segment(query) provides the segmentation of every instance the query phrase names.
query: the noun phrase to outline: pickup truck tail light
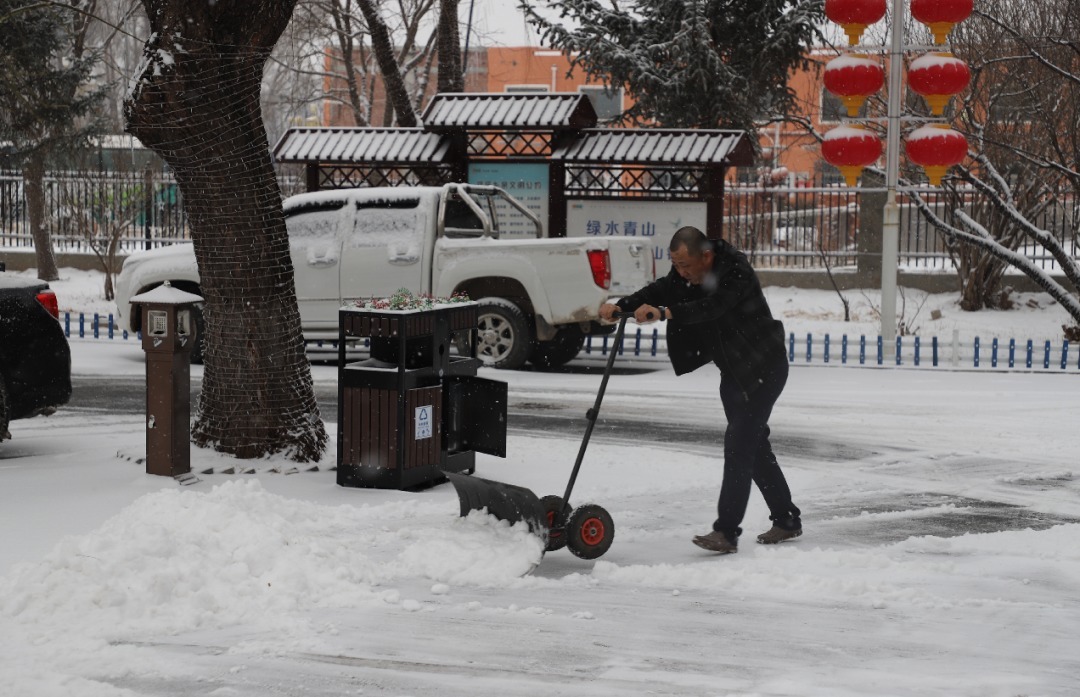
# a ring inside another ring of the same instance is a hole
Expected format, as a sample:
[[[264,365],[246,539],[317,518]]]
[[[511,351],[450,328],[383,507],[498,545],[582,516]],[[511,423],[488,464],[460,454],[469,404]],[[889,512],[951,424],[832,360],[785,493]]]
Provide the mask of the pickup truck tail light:
[[[59,311],[57,298],[54,292],[50,291],[43,291],[37,294],[36,299],[55,319],[59,320]]]
[[[610,256],[608,250],[588,250],[587,255],[594,282],[598,286],[606,290],[611,288],[611,269]]]

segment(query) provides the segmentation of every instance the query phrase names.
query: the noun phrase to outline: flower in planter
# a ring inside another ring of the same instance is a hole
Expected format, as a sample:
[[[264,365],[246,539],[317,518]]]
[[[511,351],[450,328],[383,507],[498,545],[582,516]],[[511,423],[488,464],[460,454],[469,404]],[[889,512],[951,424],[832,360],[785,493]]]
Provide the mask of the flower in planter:
[[[414,295],[408,288],[401,288],[388,298],[377,298],[361,299],[354,302],[355,306],[362,309],[403,311],[412,310],[428,310],[440,305],[454,304],[470,302],[468,295],[464,293],[456,293],[448,297],[438,297],[425,293]]]

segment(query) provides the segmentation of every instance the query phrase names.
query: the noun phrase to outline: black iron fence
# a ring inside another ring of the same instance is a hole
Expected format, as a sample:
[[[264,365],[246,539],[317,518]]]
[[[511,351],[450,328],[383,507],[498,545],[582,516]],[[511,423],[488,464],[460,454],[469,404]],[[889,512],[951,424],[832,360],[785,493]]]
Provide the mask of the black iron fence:
[[[43,183],[44,212],[43,225],[50,235],[56,252],[88,252],[114,238],[119,238],[121,252],[126,253],[187,240],[188,230],[178,187],[171,176],[160,172],[101,171],[49,172]],[[25,181],[18,172],[0,172],[0,248],[28,248],[33,246],[28,212]]]
[[[807,181],[794,186],[785,183],[778,186],[735,184],[725,190],[725,232],[735,244],[744,250],[758,268],[824,268],[826,263],[833,268],[856,266],[861,213],[866,214],[880,235],[880,213],[885,197],[885,189],[853,188]],[[946,236],[918,211],[911,192],[900,191],[899,262],[901,267],[913,270],[953,270],[954,266]],[[1080,202],[1065,186],[1047,195],[1034,216],[1035,225],[1057,239],[1073,258],[1080,258]],[[941,219],[960,228],[957,213],[960,208],[980,222],[1001,214],[991,211],[982,196],[971,189],[952,192],[926,189],[917,193]],[[1040,245],[1021,243],[1016,249],[1044,269],[1053,270],[1057,263]]]
[[[846,188],[814,186],[761,186],[737,184],[726,188],[724,202],[724,233],[732,243],[746,252],[752,263],[759,268],[824,268],[827,263],[831,268],[855,267],[858,241],[858,212],[862,195],[859,191]]]
[[[859,245],[860,213],[881,205],[884,197],[882,189],[855,189],[810,181],[773,186],[733,183],[726,188],[724,203],[725,235],[749,255],[757,268],[812,269],[855,267]],[[178,186],[170,174],[157,171],[86,171],[50,173],[44,182],[45,224],[57,252],[87,252],[115,235],[122,254],[190,239]],[[953,269],[953,264],[943,235],[918,213],[906,194],[900,193],[900,266],[916,270]],[[0,171],[0,248],[33,248],[27,211],[25,184],[20,173]],[[1061,241],[1074,258],[1080,257],[1077,200],[1063,190],[1042,208],[1035,223]],[[981,206],[978,196],[971,191],[950,199],[942,192],[928,190],[920,194],[945,221],[955,221],[957,199],[969,212]],[[283,168],[279,175],[285,196],[302,191],[302,173]],[[1042,268],[1053,268],[1054,261],[1041,247],[1019,248]]]
[[[917,269],[954,269],[945,236],[917,211],[910,194],[901,192],[898,198],[900,209],[900,264]],[[1066,185],[1062,183],[1056,187],[1052,186],[1042,200],[1028,205],[1035,208],[1035,212],[1024,211],[1036,226],[1058,240],[1065,251],[1074,259],[1080,258],[1080,202]],[[938,217],[961,229],[966,229],[958,220],[958,210],[962,210],[979,223],[989,228],[999,225],[1008,215],[991,207],[984,196],[971,189],[960,189],[951,193],[927,190],[918,193]],[[1014,249],[1045,270],[1056,270],[1057,262],[1045,249],[1022,234],[1011,234],[1016,241]]]

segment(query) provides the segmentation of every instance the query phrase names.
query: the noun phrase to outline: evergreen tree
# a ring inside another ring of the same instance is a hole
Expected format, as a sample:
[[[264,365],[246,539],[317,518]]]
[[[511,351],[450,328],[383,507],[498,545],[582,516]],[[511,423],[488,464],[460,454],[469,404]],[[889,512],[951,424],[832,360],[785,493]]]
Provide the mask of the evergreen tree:
[[[624,117],[628,122],[651,122],[668,127],[733,128],[752,130],[754,121],[787,112],[795,96],[786,81],[791,70],[805,65],[809,47],[820,35],[817,26],[823,18],[822,1],[786,0],[634,0],[601,4],[596,0],[549,0],[545,14],[539,14],[536,0],[521,0],[521,6],[548,44],[570,54],[573,67],[582,67],[596,82],[625,87],[635,101]],[[574,24],[575,28],[548,17],[553,11]]]
[[[9,159],[23,169],[30,229],[34,240],[40,278],[55,281],[58,277],[50,235],[44,224],[44,201],[43,180],[48,154],[84,145],[96,128],[90,117],[100,101],[102,92],[88,87],[95,57],[83,49],[82,21],[74,27],[66,12],[54,5],[23,0],[0,0],[0,139],[9,150]]]

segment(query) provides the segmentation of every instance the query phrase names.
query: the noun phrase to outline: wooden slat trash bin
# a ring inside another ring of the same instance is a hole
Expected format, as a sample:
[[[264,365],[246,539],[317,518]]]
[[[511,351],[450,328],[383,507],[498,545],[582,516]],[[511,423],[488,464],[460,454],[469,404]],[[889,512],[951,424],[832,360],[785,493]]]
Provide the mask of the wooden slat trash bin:
[[[339,358],[337,482],[340,486],[406,489],[423,487],[445,481],[444,472],[474,472],[476,451],[505,458],[507,391],[505,382],[476,377],[480,362],[473,347],[469,355],[454,355],[451,349],[457,334],[472,333],[465,345],[476,347],[477,304],[457,303],[424,310],[401,311],[342,308],[339,313]],[[370,339],[371,357],[346,364],[345,343],[361,338]]]

